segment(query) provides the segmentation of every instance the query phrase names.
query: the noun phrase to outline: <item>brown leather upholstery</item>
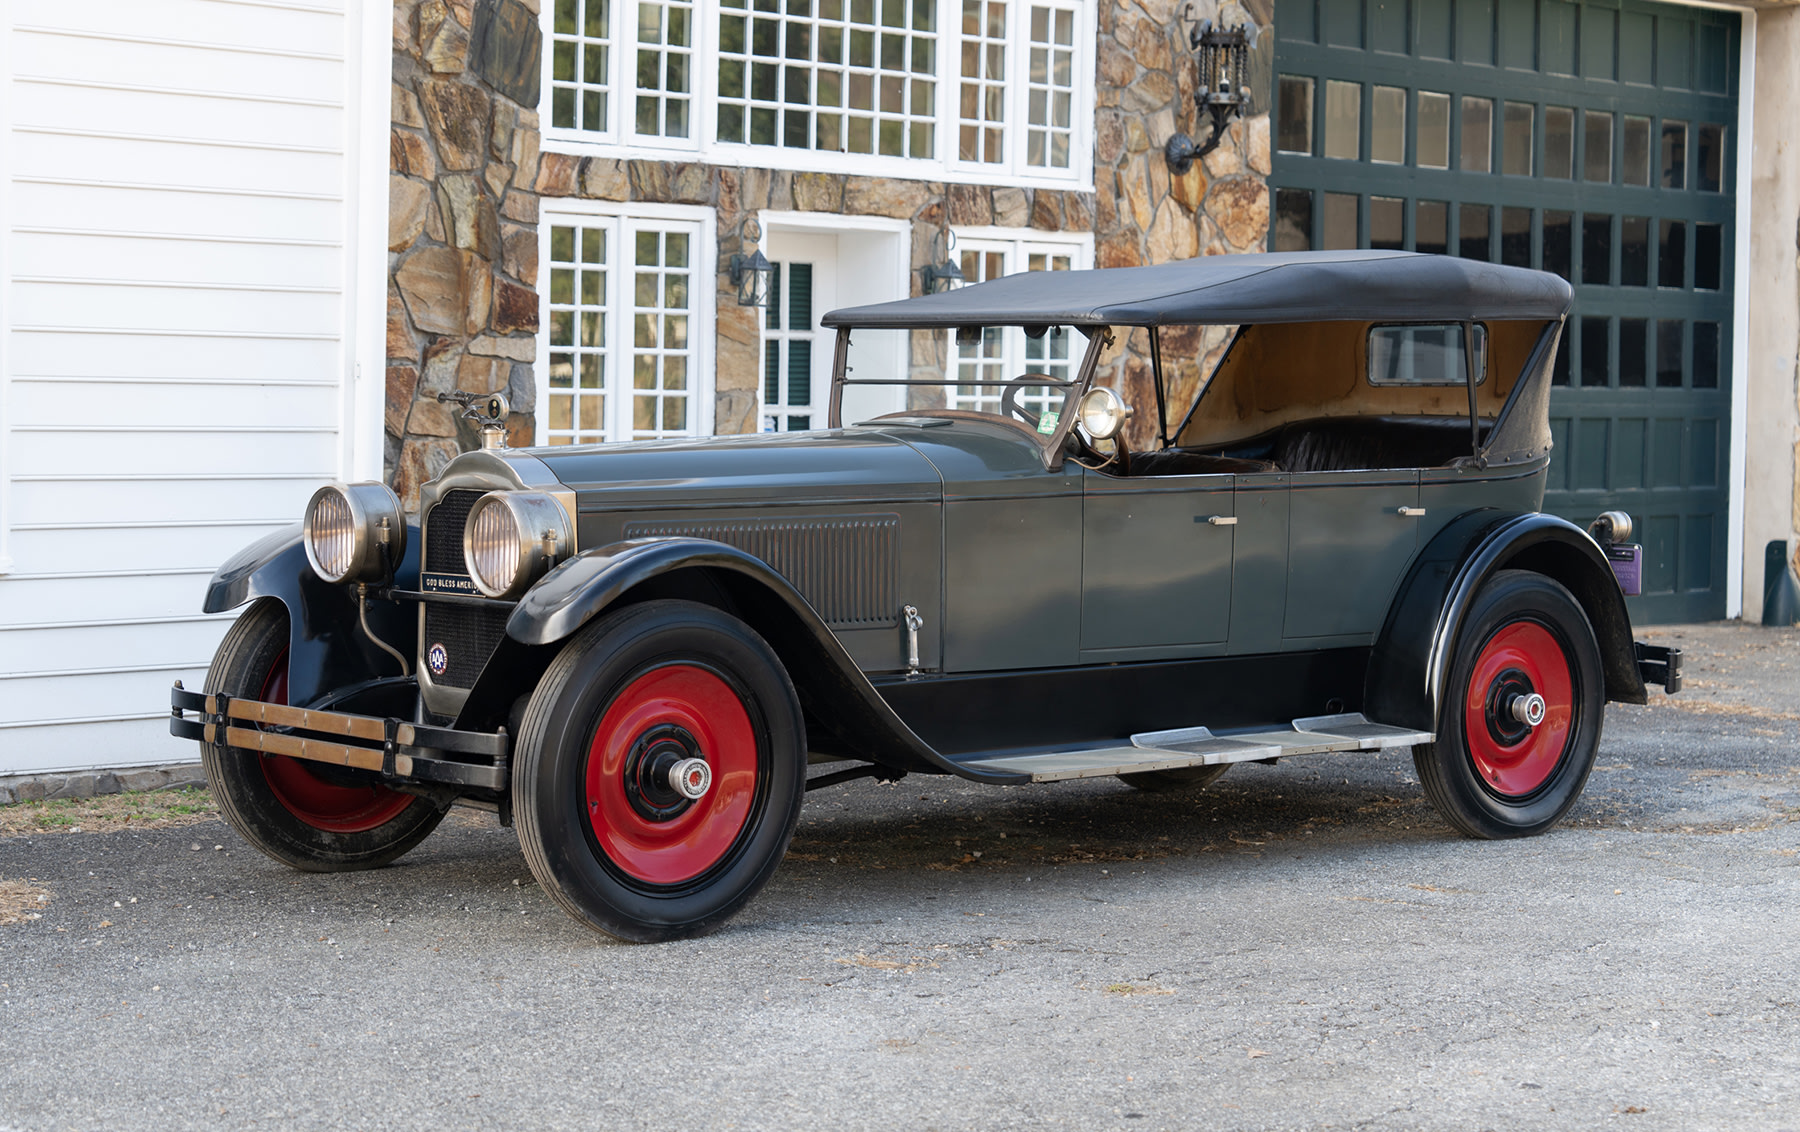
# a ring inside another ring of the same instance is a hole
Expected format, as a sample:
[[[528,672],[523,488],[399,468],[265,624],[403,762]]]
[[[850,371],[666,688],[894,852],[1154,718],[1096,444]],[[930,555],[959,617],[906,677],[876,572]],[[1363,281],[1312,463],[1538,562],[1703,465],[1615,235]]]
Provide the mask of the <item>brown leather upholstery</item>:
[[[1223,456],[1176,448],[1143,452],[1133,452],[1130,457],[1130,473],[1133,477],[1154,476],[1221,474],[1246,474],[1279,470],[1269,461]]]
[[[1173,448],[1131,454],[1130,475],[1140,476],[1401,469],[1439,467],[1473,452],[1467,418],[1348,417],[1310,420],[1282,426],[1273,432],[1225,446],[1235,454],[1186,448]]]

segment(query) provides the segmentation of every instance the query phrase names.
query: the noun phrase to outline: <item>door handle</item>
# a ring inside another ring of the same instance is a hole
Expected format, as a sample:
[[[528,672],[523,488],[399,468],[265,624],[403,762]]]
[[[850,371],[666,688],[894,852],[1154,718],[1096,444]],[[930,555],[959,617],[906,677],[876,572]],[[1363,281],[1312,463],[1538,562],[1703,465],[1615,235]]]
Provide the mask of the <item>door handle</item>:
[[[1426,509],[1419,507],[1399,506],[1396,512],[1399,516],[1406,517],[1423,517],[1426,513]]]
[[[1226,516],[1214,515],[1205,518],[1205,520],[1208,524],[1216,526],[1233,526],[1238,524],[1238,518],[1234,516]]]

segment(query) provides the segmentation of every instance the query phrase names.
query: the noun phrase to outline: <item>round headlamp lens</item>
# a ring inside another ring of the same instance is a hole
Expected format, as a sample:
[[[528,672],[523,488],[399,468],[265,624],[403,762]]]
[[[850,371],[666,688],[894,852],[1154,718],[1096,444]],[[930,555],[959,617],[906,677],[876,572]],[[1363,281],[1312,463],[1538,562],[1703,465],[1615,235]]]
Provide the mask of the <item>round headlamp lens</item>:
[[[1131,411],[1115,391],[1107,387],[1096,387],[1089,391],[1083,398],[1079,407],[1079,419],[1084,430],[1097,441],[1113,438],[1123,427]]]
[[[329,582],[340,582],[349,574],[357,556],[357,540],[360,532],[348,496],[335,485],[328,485],[317,492],[311,501],[305,521],[306,547],[312,565],[321,578]]]
[[[479,501],[469,521],[466,543],[466,563],[477,586],[490,596],[503,594],[511,590],[518,576],[522,554],[519,528],[513,513],[500,498],[487,497]]]

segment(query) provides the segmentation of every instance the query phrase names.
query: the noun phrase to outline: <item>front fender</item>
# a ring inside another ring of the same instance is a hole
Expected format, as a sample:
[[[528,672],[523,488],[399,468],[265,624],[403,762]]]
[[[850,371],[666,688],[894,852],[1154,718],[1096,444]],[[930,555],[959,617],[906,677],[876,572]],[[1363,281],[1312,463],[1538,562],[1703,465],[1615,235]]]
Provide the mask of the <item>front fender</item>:
[[[711,540],[680,537],[631,540],[585,551],[555,568],[525,595],[507,621],[507,636],[523,645],[542,646],[558,643],[636,589],[659,579],[701,576],[729,602],[731,611],[759,632],[781,658],[809,715],[828,726],[860,758],[898,769],[948,773],[1000,783],[1029,781],[1020,775],[976,775],[944,758],[922,739],[889,707],[814,609],[789,581],[766,563],[743,550]]]
[[[1365,692],[1366,713],[1383,722],[1437,731],[1441,698],[1466,614],[1482,584],[1500,569],[1530,569],[1552,578],[1569,589],[1588,616],[1600,650],[1608,700],[1643,704],[1648,697],[1637,663],[1625,598],[1603,553],[1588,534],[1570,522],[1549,514],[1484,510],[1468,513],[1446,525],[1418,556],[1395,601],[1372,654]]]
[[[367,639],[358,626],[357,604],[352,586],[324,582],[313,570],[306,558],[301,524],[296,523],[262,538],[231,557],[211,577],[202,606],[206,613],[223,612],[266,597],[281,601],[289,613],[288,703],[308,707],[332,692],[373,679],[397,675],[395,661]],[[410,652],[417,612],[401,603],[371,598],[367,603],[370,629],[405,653]],[[420,541],[417,526],[409,524],[406,556],[395,578],[396,588],[417,589]]]

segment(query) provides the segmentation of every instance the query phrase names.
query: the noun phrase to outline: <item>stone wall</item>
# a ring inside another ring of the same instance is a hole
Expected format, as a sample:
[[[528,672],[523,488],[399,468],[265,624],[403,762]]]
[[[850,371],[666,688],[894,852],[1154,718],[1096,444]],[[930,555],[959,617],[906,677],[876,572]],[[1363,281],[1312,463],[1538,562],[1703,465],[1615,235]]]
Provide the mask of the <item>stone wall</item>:
[[[535,359],[538,201],[531,187],[538,174],[539,0],[396,0],[394,14],[385,434],[387,476],[410,510],[417,506],[418,486],[431,478],[459,451],[477,446],[477,435],[455,406],[436,400],[444,391],[505,392],[515,410],[508,427],[514,444],[531,443]]]
[[[755,430],[760,336],[758,310],[737,306],[727,270],[731,255],[744,250],[742,221],[764,210],[881,216],[911,221],[912,292],[945,224],[1094,233],[1097,267],[1127,266],[1264,248],[1269,220],[1268,60],[1272,49],[1272,0],[1247,0],[1201,11],[1225,24],[1249,22],[1264,30],[1253,73],[1258,112],[1232,126],[1223,144],[1184,176],[1171,176],[1161,148],[1177,130],[1203,140],[1193,109],[1195,69],[1179,0],[1103,0],[1099,18],[1094,192],[1075,192],[659,161],[541,153],[534,60],[530,84],[490,67],[483,52],[511,10],[536,9],[541,0],[396,0],[394,37],[395,83],[387,431],[389,469],[397,489],[411,504],[421,483],[476,437],[435,395],[447,390],[505,390],[513,403],[512,443],[528,444],[533,433],[538,204],[543,197],[688,204],[714,208],[718,232],[715,432]],[[1217,359],[1228,332],[1216,329],[1166,334],[1162,345],[1175,407],[1191,400],[1201,369]],[[1120,342],[1102,374],[1138,406],[1153,405],[1147,336],[1139,332]],[[1155,432],[1153,411],[1135,419],[1131,439],[1142,446]],[[942,349],[932,345],[914,356],[921,371],[943,365]],[[506,50],[485,53],[516,62],[526,52],[510,39]]]

